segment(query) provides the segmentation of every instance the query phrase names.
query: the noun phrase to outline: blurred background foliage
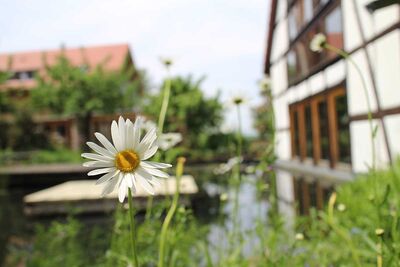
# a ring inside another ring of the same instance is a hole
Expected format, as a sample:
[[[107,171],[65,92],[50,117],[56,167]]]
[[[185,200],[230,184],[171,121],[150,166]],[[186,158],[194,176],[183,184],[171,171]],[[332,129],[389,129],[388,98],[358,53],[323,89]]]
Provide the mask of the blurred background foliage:
[[[168,110],[166,116],[164,132],[180,132],[183,136],[183,140],[179,147],[166,152],[168,157],[175,158],[170,155],[179,153],[186,156],[189,160],[200,161],[208,161],[218,159],[225,159],[230,156],[231,142],[234,138],[234,133],[221,133],[220,129],[223,119],[223,114],[224,110],[218,94],[216,97],[207,98],[204,94],[201,88],[204,78],[195,79],[191,76],[183,77],[171,77],[171,92]],[[156,122],[160,111],[163,97],[163,90],[159,90],[161,91],[149,96],[143,108],[143,113],[147,115],[152,120]],[[161,88],[164,88],[167,81],[164,82]]]
[[[101,65],[92,70],[84,66],[77,67],[72,65],[65,57],[60,57],[58,63],[46,69],[47,76],[37,75],[38,86],[33,90],[31,99],[34,107],[41,110],[46,110],[54,114],[69,115],[74,116],[78,121],[79,130],[82,135],[84,140],[90,140],[90,133],[89,129],[90,121],[94,113],[101,114],[112,114],[116,112],[132,111],[133,107],[139,106],[142,90],[142,85],[139,79],[133,79],[136,72],[132,69],[127,69],[115,72],[105,71]]]
[[[24,155],[27,151],[47,151],[62,162],[76,162],[75,157],[57,157],[58,152],[61,148],[65,153],[68,149],[59,147],[46,137],[44,127],[35,123],[35,115],[70,117],[77,118],[78,128],[83,140],[90,140],[89,120],[96,114],[116,114],[126,112],[135,112],[157,122],[166,80],[161,84],[160,89],[155,92],[149,92],[150,83],[144,71],[124,68],[117,72],[106,72],[101,65],[94,69],[89,69],[84,66],[73,66],[66,58],[61,57],[55,65],[47,66],[46,76],[36,75],[37,88],[32,89],[30,97],[10,98],[6,92],[0,92],[0,152],[0,157],[6,155],[1,164],[10,164],[20,159],[25,163],[51,163],[50,157],[41,157],[45,161],[27,159]],[[236,139],[234,131],[230,132],[221,132],[221,125],[223,121],[224,107],[218,95],[214,97],[206,97],[201,89],[204,77],[196,79],[189,75],[185,77],[177,76],[171,78],[171,93],[169,106],[166,117],[164,132],[180,132],[183,136],[183,141],[176,147],[168,151],[164,157],[172,161],[179,155],[184,155],[191,161],[199,162],[218,161],[224,161],[233,155]],[[262,149],[258,144],[250,147],[249,155],[258,155]],[[269,129],[262,129],[264,115],[260,112],[257,120],[261,132]],[[0,73],[0,82],[8,78],[8,73]],[[245,147],[249,147],[250,141],[255,141],[248,138],[244,142]],[[266,135],[260,132],[259,140]]]

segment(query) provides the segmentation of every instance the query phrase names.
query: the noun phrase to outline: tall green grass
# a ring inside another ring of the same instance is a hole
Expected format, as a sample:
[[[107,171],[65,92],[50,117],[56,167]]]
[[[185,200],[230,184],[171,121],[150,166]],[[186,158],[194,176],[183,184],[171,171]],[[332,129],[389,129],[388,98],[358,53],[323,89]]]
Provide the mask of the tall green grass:
[[[185,267],[194,266],[334,266],[400,266],[400,229],[399,218],[400,196],[400,162],[388,170],[360,176],[356,180],[337,187],[336,191],[337,199],[331,198],[331,203],[322,211],[312,210],[310,217],[297,217],[294,228],[288,228],[285,219],[276,213],[270,214],[268,224],[259,219],[254,222],[254,229],[243,234],[240,240],[230,244],[231,249],[222,249],[218,258],[214,257],[219,248],[214,244],[209,244],[207,238],[208,229],[205,225],[200,225],[190,211],[182,207],[178,208],[177,212],[171,223],[167,239],[169,249],[166,253],[167,266]],[[27,266],[79,266],[126,267],[130,258],[129,217],[125,211],[117,210],[114,222],[110,227],[98,227],[94,230],[89,230],[76,220],[70,219],[65,223],[54,223],[46,228],[38,227],[30,250],[14,252],[14,259],[22,255]],[[162,220],[165,215],[165,205],[154,205],[151,219],[138,223],[138,248],[141,266],[156,266],[158,258],[157,246],[159,242]],[[254,236],[259,242],[246,257],[241,251],[244,243],[254,242]],[[384,230],[382,235],[376,233],[377,228]],[[302,233],[296,237],[296,233]],[[223,232],[228,235],[229,231]]]

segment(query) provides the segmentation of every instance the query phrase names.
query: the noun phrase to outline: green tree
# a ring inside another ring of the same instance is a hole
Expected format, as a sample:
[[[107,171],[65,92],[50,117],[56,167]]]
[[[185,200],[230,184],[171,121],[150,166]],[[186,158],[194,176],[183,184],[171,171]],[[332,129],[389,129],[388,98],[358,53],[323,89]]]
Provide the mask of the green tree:
[[[183,143],[186,148],[199,148],[207,144],[207,137],[216,132],[223,118],[223,108],[219,100],[219,95],[211,98],[206,98],[200,88],[204,78],[195,80],[190,76],[186,77],[174,77],[171,81],[171,91],[170,100],[165,123],[164,132],[180,132],[184,137]],[[162,90],[159,94],[151,96],[147,104],[144,108],[145,113],[149,115],[156,121],[161,107],[163,95]],[[164,89],[165,80],[163,87]]]
[[[56,65],[47,67],[45,76],[37,76],[38,85],[36,89],[32,91],[32,100],[34,107],[46,110],[52,113],[74,116],[78,122],[78,128],[84,140],[89,140],[89,123],[94,113],[107,114],[116,112],[131,111],[135,105],[139,105],[140,95],[143,88],[139,74],[133,68],[125,67],[118,71],[111,72],[106,70],[100,65],[93,69],[74,66],[64,57],[60,57]]]
[[[0,114],[9,111],[11,107],[10,102],[8,98],[7,93],[3,91],[0,91]],[[9,73],[1,71],[0,72],[0,85],[4,83],[9,77]]]

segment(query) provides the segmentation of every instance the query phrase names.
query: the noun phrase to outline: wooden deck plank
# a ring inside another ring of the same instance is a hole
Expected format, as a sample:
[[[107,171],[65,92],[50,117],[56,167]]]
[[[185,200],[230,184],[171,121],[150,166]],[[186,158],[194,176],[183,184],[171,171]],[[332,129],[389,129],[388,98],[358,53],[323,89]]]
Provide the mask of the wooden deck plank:
[[[99,212],[106,212],[114,210],[118,203],[118,193],[116,189],[110,194],[102,198],[101,193],[104,185],[95,185],[95,180],[76,180],[67,182],[24,196],[24,202],[25,206],[24,211],[26,215],[46,215],[67,213],[72,207],[80,210],[78,211],[84,213]],[[199,190],[197,185],[193,177],[189,175],[183,175],[180,182],[180,189],[181,199],[184,204],[188,204],[190,196],[197,194]],[[169,177],[171,178],[161,180],[161,185],[155,187],[155,199],[163,198],[174,194],[176,187],[176,177]],[[142,187],[138,186],[136,193],[133,196],[139,207],[145,205],[145,201],[149,195]]]

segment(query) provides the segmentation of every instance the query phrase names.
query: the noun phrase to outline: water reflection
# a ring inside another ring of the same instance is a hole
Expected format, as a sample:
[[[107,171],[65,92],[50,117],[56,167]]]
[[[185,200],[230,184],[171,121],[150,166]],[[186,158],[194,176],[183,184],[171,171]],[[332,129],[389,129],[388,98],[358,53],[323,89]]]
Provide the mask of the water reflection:
[[[229,182],[229,175],[216,175],[213,173],[214,165],[200,166],[194,166],[186,168],[186,173],[192,175],[195,179],[201,192],[198,196],[193,199],[192,204],[196,219],[201,223],[209,226],[208,240],[211,246],[219,249],[210,251],[215,260],[218,256],[218,250],[222,251],[227,248],[229,236],[232,232],[234,225],[233,219],[234,207],[235,187]],[[33,225],[38,223],[47,225],[54,220],[65,220],[65,216],[62,218],[36,218],[34,222],[31,218],[24,218],[22,211],[22,200],[24,193],[23,188],[13,188],[6,190],[7,186],[3,186],[1,191],[0,204],[0,227],[7,230],[1,231],[0,238],[0,263],[6,250],[6,244],[10,249],[10,240],[29,240],[32,233]],[[253,231],[257,221],[266,226],[268,206],[266,196],[257,191],[257,183],[258,178],[254,175],[243,175],[241,184],[238,192],[239,198],[238,218],[240,225],[241,233],[247,238],[242,250],[245,255],[249,255],[250,253],[258,243],[258,238],[255,231]],[[105,223],[111,227],[113,214],[100,214],[92,215],[78,216],[77,218],[86,224],[92,224]],[[227,195],[226,201],[221,201],[220,197],[223,193]],[[250,230],[253,236],[249,236]]]

